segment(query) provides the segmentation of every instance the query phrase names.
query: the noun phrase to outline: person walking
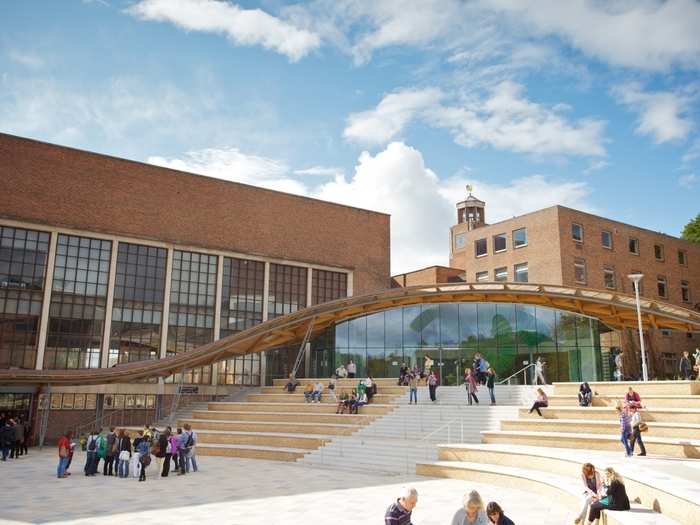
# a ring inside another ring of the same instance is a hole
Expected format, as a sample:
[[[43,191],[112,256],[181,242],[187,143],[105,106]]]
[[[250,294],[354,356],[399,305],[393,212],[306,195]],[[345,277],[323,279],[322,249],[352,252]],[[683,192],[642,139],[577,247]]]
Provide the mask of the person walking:
[[[542,388],[537,388],[537,394],[536,399],[528,413],[536,411],[540,417],[544,417],[543,416],[540,409],[548,407],[548,397]]]
[[[489,394],[491,401],[491,405],[496,405],[495,393],[494,388],[495,390],[495,380],[496,374],[493,368],[489,367],[487,371],[487,379],[486,384]]]
[[[629,408],[618,403],[616,409],[618,413],[620,424],[621,435],[620,439],[624,446],[626,456],[631,458],[633,451],[630,446],[629,440],[632,433],[631,422],[631,418],[629,414]]]
[[[547,384],[544,373],[544,369],[546,365],[546,362],[539,355],[536,360],[534,369],[535,373],[535,385],[540,384],[545,385]]]
[[[115,475],[117,469],[115,464],[115,460],[118,461],[119,449],[118,451],[117,437],[114,427],[110,427],[105,440],[105,459],[103,467],[103,476],[111,476]]]
[[[464,381],[467,394],[468,404],[472,405],[474,401],[476,404],[480,404],[476,394],[478,388],[477,381],[475,373],[472,369],[468,368],[465,370],[465,374]]]
[[[434,371],[431,371],[428,377],[428,382],[429,392],[430,398],[432,402],[436,402],[436,393],[438,385],[438,380],[436,375]]]
[[[623,381],[624,377],[624,373],[623,369],[624,363],[624,352],[620,351],[615,357],[615,370],[614,375],[617,381]]]
[[[642,439],[642,429],[646,429],[646,424],[642,422],[641,413],[639,410],[634,410],[631,417],[632,434],[630,438],[630,448],[633,454],[634,452],[635,444],[639,443],[640,452],[637,456],[646,456],[646,449]]]
[[[2,461],[6,461],[9,454],[11,448],[14,444],[14,429],[9,425],[9,420],[6,419],[0,423],[0,448],[2,451]]]
[[[413,401],[416,405],[417,403],[418,376],[412,373],[408,373],[409,397],[409,405]]]
[[[191,425],[188,423],[184,425],[185,432],[188,436],[186,443],[188,448],[186,456],[186,472],[190,472],[190,464],[193,472],[197,472],[198,468],[196,460],[196,455],[197,437],[196,433],[192,430]]]
[[[15,423],[14,429],[15,433],[14,451],[14,457],[19,458],[23,454],[24,446],[24,441],[25,429],[23,421],[21,417],[18,417]]]
[[[681,379],[687,380],[691,380],[691,374],[692,368],[690,360],[688,351],[684,351],[680,360],[679,365],[679,370]]]
[[[385,516],[385,525],[411,525],[411,515],[414,508],[416,507],[418,499],[418,493],[416,489],[411,487],[404,487],[401,491],[399,498],[386,509]]]
[[[57,469],[57,477],[60,479],[67,477],[66,471],[67,469],[71,446],[70,442],[72,435],[72,431],[68,431],[58,439],[58,455],[59,459]]]

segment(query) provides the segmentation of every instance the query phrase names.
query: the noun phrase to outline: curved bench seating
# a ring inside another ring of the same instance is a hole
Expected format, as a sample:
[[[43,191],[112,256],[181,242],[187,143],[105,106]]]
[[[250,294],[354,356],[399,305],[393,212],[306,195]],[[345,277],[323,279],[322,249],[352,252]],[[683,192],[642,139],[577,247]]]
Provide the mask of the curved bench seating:
[[[618,421],[608,420],[610,421],[569,419],[525,418],[521,419],[501,420],[501,429],[509,431],[533,431],[579,433],[583,431],[587,434],[599,434],[616,435],[619,431],[620,426]],[[661,422],[647,422],[649,430],[643,436],[645,443],[648,438],[656,437],[673,438],[688,440],[700,440],[700,424],[667,423]]]
[[[698,486],[696,482],[666,474],[655,464],[656,459],[631,463],[629,460],[608,454],[600,454],[551,448],[520,447],[509,445],[462,445],[439,445],[438,450],[438,457],[443,463],[466,462],[498,468],[516,468],[526,470],[531,473],[541,473],[563,477],[569,482],[573,482],[578,487],[580,483],[580,467],[583,462],[591,461],[601,470],[610,465],[620,472],[625,480],[625,485],[631,501],[636,501],[648,509],[653,509],[685,525],[700,523],[700,504],[696,503]]]
[[[641,398],[644,406],[656,408],[681,408],[700,409],[700,396],[696,395],[646,395]],[[559,394],[549,396],[549,406],[567,406],[578,407],[578,397],[574,395],[560,395]],[[618,402],[622,399],[622,395],[593,395],[592,407],[615,407]]]

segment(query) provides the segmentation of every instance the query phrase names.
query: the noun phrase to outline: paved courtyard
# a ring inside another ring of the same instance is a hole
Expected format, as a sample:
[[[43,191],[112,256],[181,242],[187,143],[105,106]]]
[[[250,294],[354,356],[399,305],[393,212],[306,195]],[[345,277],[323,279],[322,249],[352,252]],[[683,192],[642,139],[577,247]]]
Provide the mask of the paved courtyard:
[[[342,524],[383,524],[383,513],[403,484],[409,483],[418,489],[420,499],[412,521],[417,525],[449,524],[453,514],[460,506],[464,493],[476,488],[486,501],[497,500],[517,524],[562,525],[570,512],[552,505],[550,501],[517,491],[501,492],[498,487],[467,483],[463,481],[406,476],[375,475],[371,472],[352,472],[310,468],[290,463],[211,457],[201,457],[199,473],[158,479],[151,477],[143,484],[132,478],[126,479],[99,476],[88,478],[81,473],[85,455],[78,451],[71,468],[73,475],[62,481],[55,477],[56,454],[54,448],[30,452],[30,456],[0,464],[1,524],[57,523],[105,524],[208,523],[239,525],[275,523],[314,525],[323,523]],[[147,473],[154,474],[153,465]]]

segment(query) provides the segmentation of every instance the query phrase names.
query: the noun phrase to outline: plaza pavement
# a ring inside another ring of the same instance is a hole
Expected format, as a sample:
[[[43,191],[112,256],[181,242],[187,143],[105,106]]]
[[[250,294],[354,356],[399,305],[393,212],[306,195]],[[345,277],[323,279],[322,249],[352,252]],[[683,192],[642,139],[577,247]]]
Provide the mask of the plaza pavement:
[[[147,471],[148,480],[141,484],[135,478],[121,479],[101,476],[85,477],[82,472],[85,456],[83,452],[76,452],[69,478],[60,480],[54,475],[58,455],[52,446],[43,451],[31,450],[28,456],[0,464],[0,524],[59,523],[138,525],[168,523],[251,525],[274,523],[313,525],[320,524],[381,524],[386,507],[392,502],[403,483],[415,486],[419,492],[419,503],[412,517],[415,525],[449,525],[454,512],[461,506],[463,495],[473,489],[479,490],[485,502],[497,500],[517,525],[561,525],[569,522],[572,509],[562,509],[548,500],[519,491],[502,492],[498,487],[469,483],[459,480],[426,478],[413,475],[390,476],[369,472],[352,472],[313,468],[291,463],[216,457],[199,457],[200,472],[160,479],[153,477],[155,462]]]

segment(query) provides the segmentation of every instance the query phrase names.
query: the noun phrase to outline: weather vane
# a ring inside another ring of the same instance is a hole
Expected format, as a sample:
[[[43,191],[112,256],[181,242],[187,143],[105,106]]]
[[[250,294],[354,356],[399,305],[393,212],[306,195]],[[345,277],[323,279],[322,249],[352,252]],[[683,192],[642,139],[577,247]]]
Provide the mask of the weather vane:
[[[471,184],[467,184],[466,187],[467,192],[470,194],[471,194],[473,190],[473,186]]]

